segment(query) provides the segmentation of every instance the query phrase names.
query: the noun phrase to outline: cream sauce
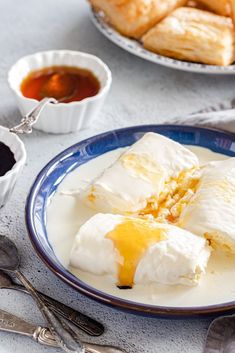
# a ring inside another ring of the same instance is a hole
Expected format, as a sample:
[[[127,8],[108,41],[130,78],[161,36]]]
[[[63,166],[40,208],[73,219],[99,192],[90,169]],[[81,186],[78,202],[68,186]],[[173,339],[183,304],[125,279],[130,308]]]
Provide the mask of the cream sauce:
[[[110,280],[107,276],[97,276],[69,267],[69,257],[74,238],[81,224],[91,217],[96,212],[81,205],[73,195],[68,194],[83,187],[118,158],[123,149],[119,149],[107,153],[92,160],[73,171],[63,180],[47,208],[47,230],[49,240],[59,261],[81,280],[93,287],[102,291],[121,298],[147,304],[178,307],[179,306],[185,307],[194,306],[209,305],[232,301],[235,299],[235,256],[226,255],[213,252],[208,266],[206,275],[203,276],[199,285],[195,287],[177,286],[163,286],[155,284],[146,286],[136,285],[131,289],[120,290]],[[209,150],[203,148],[192,146],[186,146],[197,155],[200,161],[201,165],[213,160],[223,160],[229,157],[223,155],[214,153]]]

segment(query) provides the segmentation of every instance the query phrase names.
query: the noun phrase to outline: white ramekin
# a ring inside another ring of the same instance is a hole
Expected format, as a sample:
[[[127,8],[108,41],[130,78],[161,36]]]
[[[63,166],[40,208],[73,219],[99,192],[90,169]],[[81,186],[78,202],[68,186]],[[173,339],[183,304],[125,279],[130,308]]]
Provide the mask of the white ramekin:
[[[89,54],[76,51],[62,50],[55,50],[36,53],[32,55],[24,57],[17,61],[11,68],[8,74],[8,82],[16,97],[20,111],[23,116],[33,109],[38,102],[37,100],[24,97],[20,90],[20,86],[24,78],[32,71],[47,67],[63,65],[64,66],[73,66],[87,69],[93,72],[98,79],[101,86],[97,96],[89,97],[77,102],[53,104],[49,103],[41,113],[39,119],[34,127],[45,132],[54,133],[67,133],[82,129],[90,126],[92,120],[98,113],[110,88],[112,79],[111,72],[105,63],[101,61],[98,57]]]
[[[14,188],[17,179],[21,172],[26,161],[26,151],[23,143],[16,134],[11,133],[7,128],[0,126],[0,141],[10,148],[10,149],[14,155],[16,162],[11,170],[10,170],[4,175],[0,177],[0,207],[4,206],[9,198]]]

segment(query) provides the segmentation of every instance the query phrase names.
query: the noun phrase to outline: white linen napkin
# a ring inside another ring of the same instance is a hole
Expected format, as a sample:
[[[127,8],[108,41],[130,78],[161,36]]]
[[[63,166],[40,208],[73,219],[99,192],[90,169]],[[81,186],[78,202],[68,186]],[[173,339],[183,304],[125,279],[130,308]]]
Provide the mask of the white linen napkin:
[[[204,127],[210,127],[229,132],[235,133],[235,99],[227,102],[221,103],[211,107],[206,108],[198,112],[193,113],[189,115],[181,117],[176,117],[170,120],[165,122],[166,123],[180,125],[186,125]]]

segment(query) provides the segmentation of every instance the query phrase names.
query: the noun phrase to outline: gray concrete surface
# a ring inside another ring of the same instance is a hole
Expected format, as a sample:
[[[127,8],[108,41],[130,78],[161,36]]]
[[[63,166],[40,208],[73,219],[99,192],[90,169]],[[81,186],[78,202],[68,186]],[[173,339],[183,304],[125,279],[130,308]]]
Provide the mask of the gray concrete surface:
[[[129,352],[160,353],[202,353],[202,347],[209,321],[205,320],[169,321],[126,314],[104,306],[84,297],[62,282],[46,268],[36,255],[30,243],[26,232],[24,220],[24,205],[29,188],[40,169],[56,154],[72,144],[84,138],[106,130],[130,125],[160,122],[175,115],[185,114],[235,95],[235,81],[233,77],[206,76],[175,71],[146,62],[127,53],[114,45],[97,32],[89,18],[89,7],[84,0],[4,0],[0,1],[0,125],[11,126],[20,119],[15,101],[8,87],[6,77],[10,66],[21,56],[43,50],[52,49],[69,49],[85,51],[97,55],[109,65],[113,74],[113,85],[105,106],[90,128],[81,132],[64,136],[55,136],[37,132],[23,138],[28,152],[27,164],[11,199],[5,208],[0,210],[0,233],[8,236],[16,242],[22,255],[22,270],[38,289],[94,317],[106,325],[106,334],[97,340],[81,335],[82,338],[101,343],[118,344]],[[0,290],[0,308],[5,309],[24,317],[37,324],[44,323],[41,316],[31,299],[24,295],[4,290]],[[0,353],[56,352],[56,350],[40,346],[28,339],[12,334],[0,333]]]

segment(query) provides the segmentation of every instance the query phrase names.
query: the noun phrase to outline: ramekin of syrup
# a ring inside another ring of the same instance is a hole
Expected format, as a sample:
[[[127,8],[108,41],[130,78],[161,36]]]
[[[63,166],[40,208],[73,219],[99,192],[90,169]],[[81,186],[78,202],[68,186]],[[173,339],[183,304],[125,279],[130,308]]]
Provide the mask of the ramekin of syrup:
[[[20,88],[22,93],[25,97],[35,99],[39,101],[46,97],[51,97],[63,102],[64,103],[68,103],[77,101],[81,101],[86,98],[95,96],[99,92],[100,86],[99,80],[96,77],[90,70],[81,69],[76,67],[62,66],[53,66],[31,72],[22,82]]]
[[[34,127],[45,132],[56,133],[67,133],[75,131],[91,126],[93,118],[98,115],[100,109],[110,88],[111,82],[111,73],[108,67],[100,59],[95,56],[81,52],[62,50],[38,53],[22,58],[10,69],[8,77],[8,82],[16,97],[21,112],[23,116],[33,109],[39,101],[46,97],[51,97],[56,99],[60,103],[56,104],[50,103],[46,105]]]
[[[18,136],[12,133],[6,128],[0,126],[0,207],[4,206],[8,200],[14,188],[16,181],[20,174],[22,170],[26,160],[26,153],[25,148],[23,143]]]

